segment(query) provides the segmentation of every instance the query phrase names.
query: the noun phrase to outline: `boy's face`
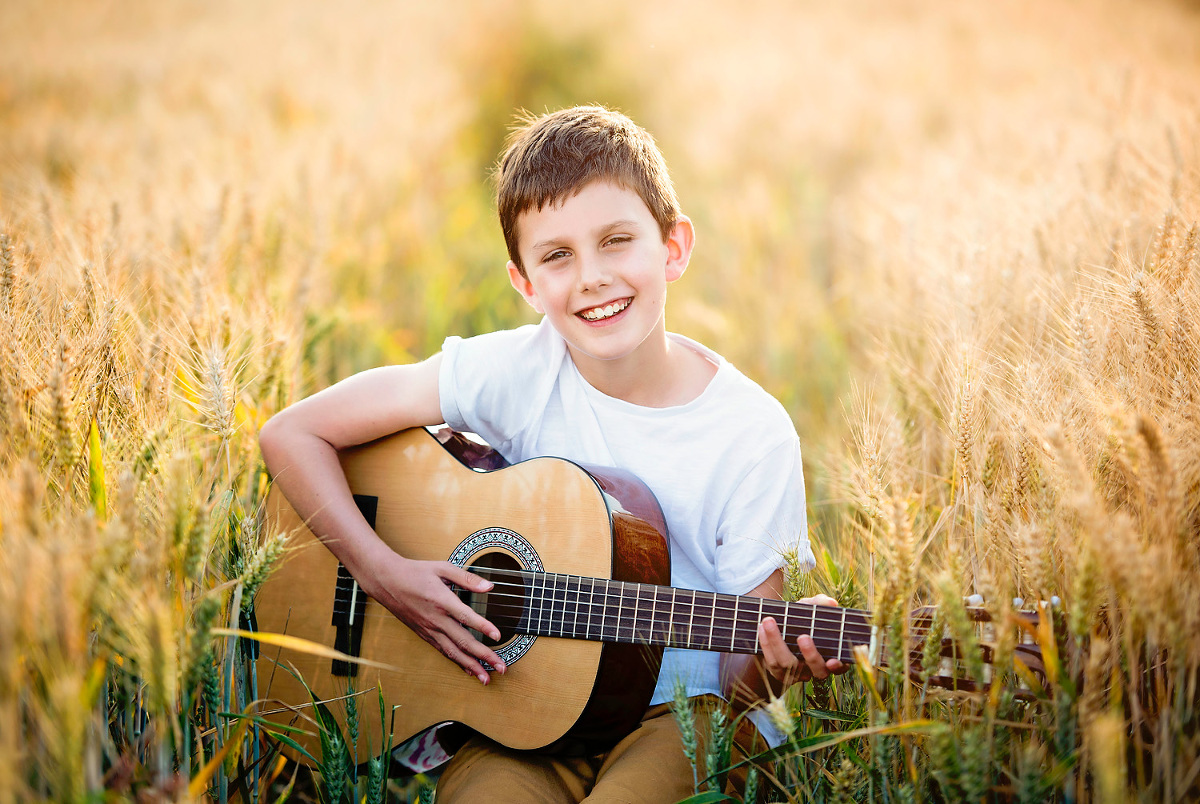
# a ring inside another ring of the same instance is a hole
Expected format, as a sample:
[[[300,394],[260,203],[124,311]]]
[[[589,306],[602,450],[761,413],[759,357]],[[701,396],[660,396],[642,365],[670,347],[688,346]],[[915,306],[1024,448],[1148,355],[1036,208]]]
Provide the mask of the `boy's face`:
[[[554,328],[564,337],[578,366],[585,371],[588,361],[619,361],[665,344],[664,310],[667,284],[681,277],[688,264],[694,237],[690,221],[682,216],[665,243],[653,215],[637,193],[610,182],[595,181],[561,203],[527,211],[518,218],[518,249],[527,274],[523,277],[513,262],[507,264],[512,284],[538,312],[545,314]]]

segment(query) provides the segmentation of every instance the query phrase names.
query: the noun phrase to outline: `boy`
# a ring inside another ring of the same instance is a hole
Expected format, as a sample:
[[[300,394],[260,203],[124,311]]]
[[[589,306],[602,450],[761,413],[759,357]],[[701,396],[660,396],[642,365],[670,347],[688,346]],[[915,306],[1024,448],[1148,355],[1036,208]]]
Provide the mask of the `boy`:
[[[673,586],[778,598],[782,590],[781,551],[793,547],[810,563],[799,447],[792,423],[778,403],[715,353],[665,329],[666,286],[684,275],[694,245],[694,225],[681,213],[661,155],[649,134],[620,113],[597,107],[577,107],[542,116],[516,132],[498,165],[498,203],[512,285],[542,317],[542,323],[467,339],[447,338],[442,352],[419,364],[375,369],[356,375],[283,411],[262,429],[261,444],[267,464],[293,506],[359,581],[360,586],[452,662],[487,685],[486,662],[500,674],[506,670],[498,655],[469,634],[468,627],[498,638],[496,627],[462,603],[447,584],[485,592],[491,584],[449,563],[410,561],[384,546],[358,513],[336,459],[337,450],[411,427],[445,423],[480,435],[512,463],[545,454],[629,470],[649,486],[662,506],[671,540]],[[766,676],[788,682],[842,671],[842,664],[821,657],[807,636],[797,639],[801,660],[786,646],[773,619],[759,625],[763,658],[667,650],[650,710],[638,729],[601,757],[565,757],[510,751],[477,736],[456,755],[439,782],[438,801],[676,801],[692,793],[692,773],[668,708],[676,678],[685,681],[689,696],[764,696]]]

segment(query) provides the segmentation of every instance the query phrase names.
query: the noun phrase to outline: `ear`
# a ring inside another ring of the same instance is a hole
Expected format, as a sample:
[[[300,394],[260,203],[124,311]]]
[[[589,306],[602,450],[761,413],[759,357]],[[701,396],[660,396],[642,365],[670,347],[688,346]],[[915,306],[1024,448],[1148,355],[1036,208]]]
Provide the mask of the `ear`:
[[[545,313],[538,296],[532,284],[513,261],[508,261],[507,266],[508,276],[513,287],[537,313],[541,314]]]
[[[666,264],[666,281],[671,282],[678,280],[686,271],[695,242],[695,232],[693,224],[687,216],[681,214],[674,225],[666,242],[668,250],[668,258]]]

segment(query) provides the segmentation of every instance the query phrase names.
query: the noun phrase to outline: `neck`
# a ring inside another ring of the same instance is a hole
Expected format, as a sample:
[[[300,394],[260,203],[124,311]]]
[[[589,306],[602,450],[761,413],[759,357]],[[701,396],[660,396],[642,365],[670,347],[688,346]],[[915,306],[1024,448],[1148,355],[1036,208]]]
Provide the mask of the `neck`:
[[[810,634],[823,656],[853,663],[855,646],[872,644],[872,623],[869,613],[857,610],[775,600],[550,573],[496,571],[474,570],[497,583],[492,594],[480,596],[479,609],[493,615],[487,605],[508,606],[516,633],[597,641],[633,643],[730,653],[757,653],[760,649],[757,637],[758,625],[766,615],[775,618],[788,644],[795,644],[796,636]]]
[[[594,388],[608,396],[643,407],[662,408],[686,404],[700,395],[716,372],[716,365],[692,349],[672,342],[663,329],[649,336],[633,354],[614,360],[598,360],[576,350],[568,344],[571,356],[582,377]]]

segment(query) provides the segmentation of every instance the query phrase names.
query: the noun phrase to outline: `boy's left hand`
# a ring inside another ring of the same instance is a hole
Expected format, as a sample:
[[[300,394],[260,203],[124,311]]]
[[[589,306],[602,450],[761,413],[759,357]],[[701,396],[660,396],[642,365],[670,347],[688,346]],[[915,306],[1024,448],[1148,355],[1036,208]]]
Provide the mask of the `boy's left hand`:
[[[825,659],[817,649],[810,635],[802,635],[797,638],[796,643],[800,656],[785,642],[774,618],[765,617],[759,626],[759,640],[765,665],[773,678],[787,685],[812,679],[825,679],[831,675],[845,673],[850,667],[837,659]],[[799,602],[836,607],[838,601],[826,595],[821,594],[808,598],[803,598]]]

